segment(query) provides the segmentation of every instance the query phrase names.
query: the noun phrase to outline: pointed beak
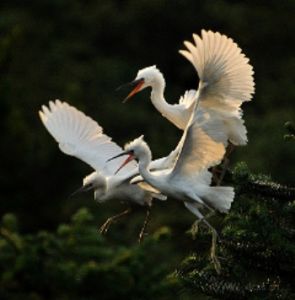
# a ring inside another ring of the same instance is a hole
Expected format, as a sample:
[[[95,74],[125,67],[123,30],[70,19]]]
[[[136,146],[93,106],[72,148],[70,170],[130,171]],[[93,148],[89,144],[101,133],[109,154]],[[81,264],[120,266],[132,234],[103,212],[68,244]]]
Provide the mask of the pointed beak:
[[[129,152],[124,151],[124,152],[109,159],[106,161],[108,162],[119,157],[126,155],[128,155],[128,157],[126,159],[118,169],[116,170],[115,175],[127,164],[135,158],[135,156],[134,155],[129,153]]]
[[[115,173],[116,174],[126,165],[136,157],[132,154],[129,154],[129,156],[127,158],[117,170]]]
[[[92,188],[91,184],[86,184],[88,185],[85,185],[81,187],[75,191],[71,194],[70,194],[69,198],[73,197],[74,196],[79,193],[85,192],[91,190]]]
[[[107,162],[111,161],[115,159],[125,155],[129,155],[130,154],[126,151],[125,151],[121,153],[113,157],[112,157],[105,162]]]
[[[135,86],[134,87],[130,93],[128,95],[123,101],[123,103],[124,103],[141,90],[144,83],[144,79],[137,79],[139,80],[134,80],[134,81],[128,84],[128,86],[133,86],[131,87]]]

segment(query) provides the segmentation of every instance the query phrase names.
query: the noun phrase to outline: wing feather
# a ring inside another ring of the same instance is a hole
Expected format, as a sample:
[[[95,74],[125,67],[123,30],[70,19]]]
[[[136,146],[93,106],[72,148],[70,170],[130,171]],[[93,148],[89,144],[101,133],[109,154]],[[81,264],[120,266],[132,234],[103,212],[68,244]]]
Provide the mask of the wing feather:
[[[253,68],[249,63],[249,59],[244,55],[236,43],[230,38],[217,32],[208,31],[202,30],[201,37],[193,33],[194,44],[185,40],[184,44],[187,50],[181,50],[180,53],[192,63],[197,72],[201,82],[207,83],[202,85],[200,93],[200,99],[203,103],[207,100],[217,102],[221,102],[225,111],[229,101],[238,101],[240,104],[245,101],[250,101],[254,92]]]
[[[187,109],[196,101],[197,97],[197,91],[195,90],[187,90],[189,91],[185,91],[184,95],[180,97],[179,102],[179,104],[184,105]]]
[[[175,165],[171,174],[172,177],[179,174],[192,177],[206,169],[220,163],[225,153],[225,147],[223,142],[226,137],[224,132],[221,130],[216,130],[216,128],[222,128],[219,120],[210,120],[210,123],[206,124],[206,119],[203,123],[196,119],[198,114],[194,113],[189,125],[184,132],[180,142],[177,147],[179,150],[179,155]]]
[[[60,150],[66,154],[77,157],[88,164],[96,170],[106,175],[113,175],[114,173],[122,163],[126,157],[119,158],[106,164],[107,159],[120,153],[124,150],[115,143],[107,135],[103,134],[103,128],[97,124],[94,120],[87,116],[83,113],[67,103],[56,100],[55,102],[51,101],[49,103],[49,107],[43,105],[39,113],[41,120],[46,128],[49,132],[59,144]],[[124,169],[120,171],[120,176],[133,172],[137,167],[136,162],[131,162]]]

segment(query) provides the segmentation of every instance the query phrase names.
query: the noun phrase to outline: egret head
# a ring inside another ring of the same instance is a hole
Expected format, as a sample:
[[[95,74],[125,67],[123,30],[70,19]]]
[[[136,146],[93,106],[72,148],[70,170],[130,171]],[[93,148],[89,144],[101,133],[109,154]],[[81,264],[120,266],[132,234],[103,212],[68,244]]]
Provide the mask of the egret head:
[[[151,157],[151,152],[147,144],[144,140],[144,136],[142,134],[141,136],[126,144],[124,147],[125,152],[130,153],[137,159],[140,160],[147,156]]]
[[[151,160],[151,152],[148,146],[144,140],[144,136],[142,134],[142,136],[125,145],[124,149],[125,151],[113,157],[108,160],[109,161],[122,156],[127,155],[128,155],[126,159],[118,169],[116,172],[117,173],[128,163],[134,159],[139,160],[139,163],[144,162],[149,163]]]
[[[94,189],[105,188],[106,184],[106,180],[105,177],[96,172],[94,172],[84,178],[83,181],[83,185],[85,188],[86,186],[88,190]]]
[[[133,96],[137,93],[144,89],[148,87],[152,87],[153,88],[157,86],[158,85],[165,86],[165,80],[162,74],[156,66],[152,66],[148,67],[142,69],[138,71],[137,75],[134,81],[129,84],[135,87],[133,89],[125,99],[124,102],[131,98]]]
[[[94,172],[84,178],[82,187],[75,191],[71,196],[81,192],[86,192],[91,190],[95,190],[95,193],[100,190],[104,192],[106,188],[106,178],[96,172]]]

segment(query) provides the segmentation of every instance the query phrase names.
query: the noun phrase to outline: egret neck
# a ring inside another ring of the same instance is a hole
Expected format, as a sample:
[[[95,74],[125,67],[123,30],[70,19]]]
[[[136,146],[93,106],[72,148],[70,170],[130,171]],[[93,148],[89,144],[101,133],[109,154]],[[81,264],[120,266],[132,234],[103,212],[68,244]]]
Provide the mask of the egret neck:
[[[167,103],[164,97],[165,81],[163,77],[162,77],[157,76],[154,80],[154,81],[152,85],[151,97],[151,101],[158,111],[160,111],[163,116],[169,119],[170,119],[171,111],[171,104]]]
[[[165,189],[165,183],[163,187],[163,176],[158,176],[154,175],[150,172],[149,168],[151,161],[151,154],[149,150],[150,149],[142,149],[145,151],[140,154],[138,166],[139,166],[139,172],[146,182],[157,189],[161,190]]]
[[[186,111],[175,105],[172,105],[167,102],[164,97],[165,83],[165,79],[161,76],[160,78],[159,76],[154,79],[152,86],[151,84],[152,89],[151,94],[151,101],[152,103],[160,113],[172,123],[176,125],[178,128],[183,130],[186,126],[188,120],[191,113],[191,111]]]

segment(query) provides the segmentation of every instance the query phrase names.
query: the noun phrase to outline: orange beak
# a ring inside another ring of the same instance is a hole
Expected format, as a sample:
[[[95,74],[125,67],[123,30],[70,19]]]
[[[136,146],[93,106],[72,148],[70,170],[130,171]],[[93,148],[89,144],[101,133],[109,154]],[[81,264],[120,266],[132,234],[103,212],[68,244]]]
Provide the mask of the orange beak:
[[[127,158],[122,164],[116,171],[115,174],[116,174],[126,165],[135,158],[133,154],[129,154],[129,156]]]
[[[125,151],[121,153],[120,154],[113,157],[107,160],[107,162],[108,162],[119,157],[126,155],[128,155],[127,159],[123,162],[121,166],[116,170],[115,174],[116,174],[127,164],[135,158],[135,156],[129,152],[129,153]]]
[[[144,83],[144,79],[140,79],[135,81],[134,80],[133,84],[136,84],[135,87],[128,95],[123,101],[123,103],[124,103],[137,93],[140,91]]]

